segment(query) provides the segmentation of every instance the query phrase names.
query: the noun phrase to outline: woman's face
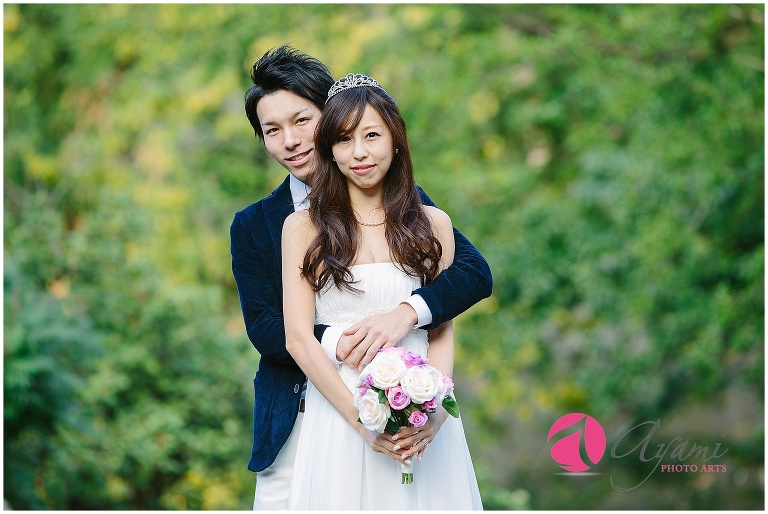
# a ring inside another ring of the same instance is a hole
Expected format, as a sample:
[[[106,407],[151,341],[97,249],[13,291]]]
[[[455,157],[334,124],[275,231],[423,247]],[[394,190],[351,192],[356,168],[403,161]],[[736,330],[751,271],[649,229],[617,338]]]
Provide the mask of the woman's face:
[[[339,168],[347,179],[348,184],[363,189],[367,189],[381,184],[393,160],[393,138],[390,130],[381,116],[373,107],[367,105],[359,123],[350,134],[342,137],[332,148],[333,155]]]

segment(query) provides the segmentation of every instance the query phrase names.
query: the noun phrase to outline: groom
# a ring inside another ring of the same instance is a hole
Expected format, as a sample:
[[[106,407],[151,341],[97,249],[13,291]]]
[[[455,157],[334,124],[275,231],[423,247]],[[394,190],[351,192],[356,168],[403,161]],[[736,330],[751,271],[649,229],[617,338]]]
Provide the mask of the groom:
[[[322,112],[328,91],[334,81],[325,64],[286,45],[267,52],[251,69],[253,84],[245,94],[245,111],[257,137],[262,140],[268,153],[290,173],[283,183],[268,196],[236,213],[230,229],[233,274],[236,281],[248,337],[261,356],[254,382],[254,427],[252,455],[247,469],[258,473],[254,510],[285,510],[296,445],[303,414],[306,377],[286,350],[282,308],[281,260],[281,231],[286,217],[295,210],[307,208],[307,180],[313,158],[315,126]],[[369,362],[381,347],[396,345],[413,326],[429,329],[455,317],[492,293],[492,277],[487,262],[467,239],[454,229],[456,248],[454,262],[431,283],[413,292],[411,297],[390,312],[369,317],[347,329],[316,325],[315,335],[331,360],[337,364],[342,361],[353,367],[360,367]],[[422,190],[424,204],[434,205]]]

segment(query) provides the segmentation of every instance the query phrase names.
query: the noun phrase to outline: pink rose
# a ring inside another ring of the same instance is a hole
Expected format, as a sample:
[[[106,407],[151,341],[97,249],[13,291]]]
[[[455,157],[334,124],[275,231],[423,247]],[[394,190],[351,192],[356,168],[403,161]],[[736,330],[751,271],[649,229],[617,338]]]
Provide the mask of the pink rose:
[[[429,360],[414,352],[410,350],[406,350],[403,357],[406,367],[420,366],[428,363]]]
[[[444,375],[442,381],[443,381],[445,394],[446,396],[452,394],[454,388],[454,384],[450,376]]]
[[[389,401],[391,408],[395,410],[401,410],[410,404],[411,400],[401,387],[395,386],[387,390],[387,397]]]
[[[422,407],[426,410],[430,412],[434,412],[436,410],[437,406],[437,402],[436,397],[432,399],[422,403]]]
[[[428,416],[424,412],[418,411],[413,411],[409,417],[409,422],[415,427],[421,427],[425,425],[428,420]]]
[[[387,353],[391,352],[396,354],[402,358],[403,358],[404,355],[406,351],[404,348],[396,346],[392,347],[388,347],[379,349],[378,352]]]

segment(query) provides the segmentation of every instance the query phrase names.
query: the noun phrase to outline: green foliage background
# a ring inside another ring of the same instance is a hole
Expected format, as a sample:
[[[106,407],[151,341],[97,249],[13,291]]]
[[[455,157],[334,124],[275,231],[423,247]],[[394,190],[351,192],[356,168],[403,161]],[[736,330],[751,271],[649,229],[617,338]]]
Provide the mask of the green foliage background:
[[[228,228],[234,212],[269,193],[286,173],[267,157],[244,116],[242,100],[251,64],[269,48],[287,42],[327,63],[336,77],[351,71],[372,73],[397,100],[409,127],[418,181],[485,255],[494,273],[495,293],[458,319],[456,383],[486,509],[762,509],[764,504],[764,9],[762,5],[113,5],[4,5],[4,497],[17,509],[249,509],[255,480],[246,469],[251,433],[251,382],[259,357],[246,338],[230,268]],[[645,457],[674,438],[727,449],[722,473],[660,473],[636,451],[619,460],[609,450],[623,433],[647,420],[660,420]],[[588,412],[605,427],[609,447],[594,476],[564,476],[550,457],[546,434],[555,419],[568,412]],[[624,487],[643,484],[627,494],[612,490],[609,479]]]

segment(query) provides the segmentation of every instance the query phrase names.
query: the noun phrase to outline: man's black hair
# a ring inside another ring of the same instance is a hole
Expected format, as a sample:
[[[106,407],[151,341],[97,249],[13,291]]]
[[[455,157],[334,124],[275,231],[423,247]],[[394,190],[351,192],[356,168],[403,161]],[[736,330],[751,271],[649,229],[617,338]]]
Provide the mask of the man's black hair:
[[[251,74],[253,84],[247,91],[245,95],[245,108],[246,114],[258,138],[263,140],[264,136],[258,118],[256,108],[259,101],[265,96],[280,90],[285,90],[307,99],[314,104],[322,111],[324,107],[328,91],[334,82],[330,72],[326,66],[318,60],[297,50],[286,44],[270,50],[263,55],[252,67]]]

